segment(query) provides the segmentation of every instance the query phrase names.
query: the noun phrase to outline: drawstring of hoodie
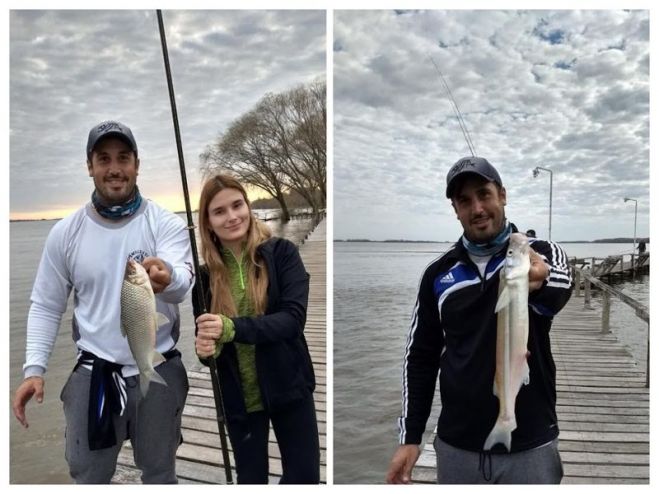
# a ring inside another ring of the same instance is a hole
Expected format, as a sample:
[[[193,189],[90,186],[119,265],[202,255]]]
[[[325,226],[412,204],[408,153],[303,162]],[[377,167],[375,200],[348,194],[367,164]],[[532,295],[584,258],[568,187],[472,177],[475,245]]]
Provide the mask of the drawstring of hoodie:
[[[483,477],[486,482],[490,482],[492,478],[492,454],[490,450],[486,451],[479,451],[479,471],[482,471]],[[487,463],[487,468],[485,467]]]

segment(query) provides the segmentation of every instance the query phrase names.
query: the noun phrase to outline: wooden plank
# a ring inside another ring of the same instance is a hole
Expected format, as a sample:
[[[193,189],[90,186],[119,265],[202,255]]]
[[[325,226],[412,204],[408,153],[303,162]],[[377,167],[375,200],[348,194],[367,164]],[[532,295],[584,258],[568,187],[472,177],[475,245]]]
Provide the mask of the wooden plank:
[[[649,412],[649,407],[647,403],[643,406],[636,404],[633,406],[625,406],[624,402],[619,403],[618,407],[613,406],[609,403],[606,403],[606,407],[602,407],[602,404],[598,402],[594,402],[591,406],[583,404],[578,401],[575,403],[568,403],[566,399],[560,401],[557,406],[557,410],[562,413],[565,412],[572,412],[588,414],[613,414],[619,416],[647,416]]]
[[[632,465],[601,465],[593,464],[587,465],[579,463],[580,464],[563,463],[565,475],[574,476],[580,476],[592,478],[601,476],[610,478],[614,478],[630,480],[630,483],[647,483],[649,479],[649,470],[647,465],[642,466]]]
[[[643,423],[623,423],[601,422],[592,420],[592,416],[585,415],[578,421],[566,421],[562,419],[559,420],[559,428],[561,433],[571,431],[606,433],[615,433],[619,432],[626,433],[649,433],[649,425],[647,422]]]
[[[649,433],[604,432],[581,431],[573,430],[562,430],[559,436],[560,440],[566,439],[565,440],[597,442],[649,442]]]
[[[594,442],[574,441],[563,438],[559,440],[559,448],[562,454],[563,452],[592,453],[622,453],[645,454],[649,454],[649,442],[627,442],[623,443],[619,442],[608,442],[604,441],[598,442]]]
[[[622,478],[596,477],[588,476],[584,477],[565,475],[562,481],[562,484],[574,485],[575,484],[586,484],[590,485],[595,484],[601,485],[622,484],[647,484],[649,479],[640,479],[630,478],[632,479]]]
[[[567,463],[580,464],[578,463],[609,465],[612,464],[623,465],[632,465],[641,466],[649,464],[649,454],[630,454],[610,452],[574,452],[562,451],[561,457],[564,464]]]
[[[625,415],[607,414],[585,413],[573,413],[565,412],[560,414],[561,420],[566,422],[560,422],[558,427],[563,427],[563,423],[574,422],[601,423],[608,424],[619,424],[623,425],[632,424],[642,424],[647,427],[648,423],[648,419],[647,415]]]

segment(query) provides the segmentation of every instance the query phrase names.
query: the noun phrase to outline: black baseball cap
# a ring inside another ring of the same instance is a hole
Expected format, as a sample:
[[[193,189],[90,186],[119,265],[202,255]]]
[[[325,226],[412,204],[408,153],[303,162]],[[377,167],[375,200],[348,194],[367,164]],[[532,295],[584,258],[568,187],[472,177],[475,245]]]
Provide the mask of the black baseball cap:
[[[91,160],[92,153],[97,143],[103,138],[112,135],[122,139],[131,147],[137,158],[137,145],[132,132],[129,127],[117,121],[110,121],[105,121],[95,126],[90,130],[86,149],[88,160]]]
[[[450,199],[453,197],[455,187],[457,183],[457,178],[462,175],[469,173],[478,175],[489,181],[498,184],[501,188],[503,185],[501,179],[496,169],[484,158],[480,157],[471,156],[465,157],[459,160],[452,166],[447,175],[446,197]]]

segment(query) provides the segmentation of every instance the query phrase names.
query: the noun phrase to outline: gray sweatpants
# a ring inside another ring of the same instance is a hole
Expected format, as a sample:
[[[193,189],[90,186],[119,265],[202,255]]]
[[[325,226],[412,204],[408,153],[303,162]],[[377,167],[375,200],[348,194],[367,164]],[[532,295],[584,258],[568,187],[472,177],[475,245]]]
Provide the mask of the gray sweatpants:
[[[168,386],[152,383],[145,398],[141,397],[138,376],[126,378],[127,403],[123,416],[114,416],[114,424],[117,442],[114,447],[90,451],[88,444],[88,408],[91,371],[81,367],[71,374],[60,395],[63,405],[66,422],[66,447],[65,456],[68,463],[71,476],[77,484],[108,484],[115,473],[118,454],[125,440],[130,439],[136,464],[142,472],[142,482],[148,484],[178,483],[175,472],[175,454],[181,439],[181,418],[188,390],[187,374],[179,356],[175,357],[156,367],[157,372],[164,378]]]
[[[559,484],[563,476],[563,469],[558,447],[558,439],[540,447],[518,453],[486,454],[459,449],[447,444],[436,436],[433,444],[437,455],[437,483],[442,484]]]

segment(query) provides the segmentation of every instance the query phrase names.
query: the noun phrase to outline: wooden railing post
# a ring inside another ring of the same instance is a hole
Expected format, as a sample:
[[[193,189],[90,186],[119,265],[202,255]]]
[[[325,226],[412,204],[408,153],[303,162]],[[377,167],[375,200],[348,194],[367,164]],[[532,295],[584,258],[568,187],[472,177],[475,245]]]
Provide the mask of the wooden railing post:
[[[610,312],[611,302],[610,293],[606,290],[602,290],[602,324],[601,333],[605,334],[610,332]]]
[[[581,272],[578,268],[574,270],[575,274],[575,281],[576,297],[580,297],[581,295]]]
[[[650,337],[649,314],[647,307],[628,295],[618,290],[603,282],[587,270],[582,271],[575,266],[575,278],[578,284],[580,279],[583,279],[584,287],[584,308],[591,309],[591,289],[592,284],[602,290],[602,308],[601,331],[603,334],[610,333],[610,322],[611,296],[615,297],[635,310],[636,316],[648,323],[646,369],[646,387],[649,387],[650,378],[649,374],[650,370],[649,364],[650,360]]]
[[[649,388],[650,382],[650,326],[648,322],[648,330],[647,335],[648,333],[647,344],[647,349],[646,370],[646,387]]]

